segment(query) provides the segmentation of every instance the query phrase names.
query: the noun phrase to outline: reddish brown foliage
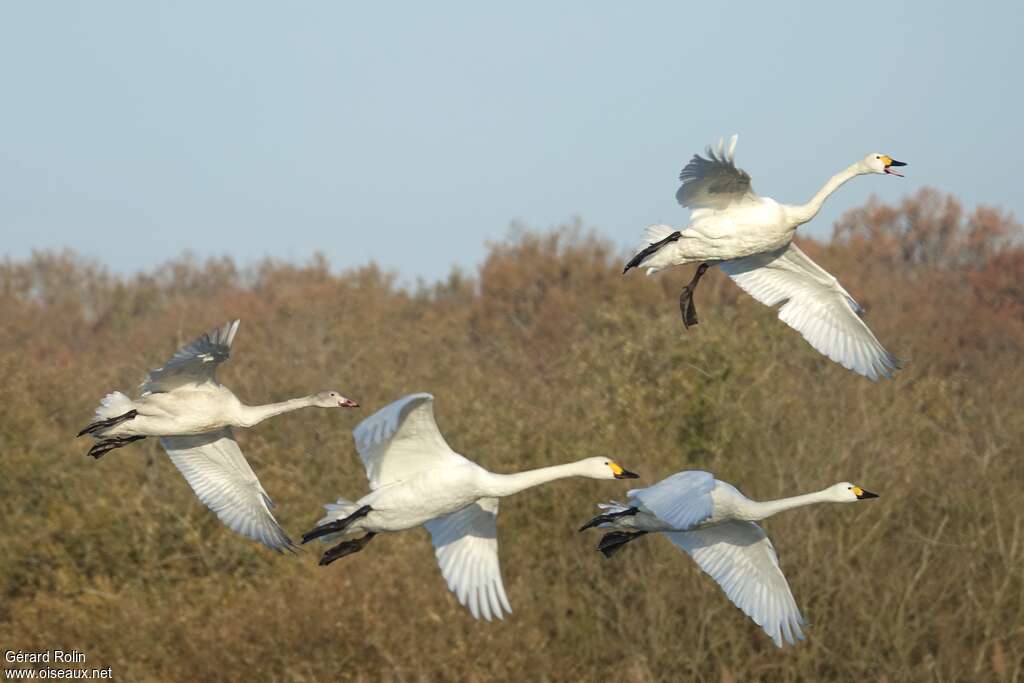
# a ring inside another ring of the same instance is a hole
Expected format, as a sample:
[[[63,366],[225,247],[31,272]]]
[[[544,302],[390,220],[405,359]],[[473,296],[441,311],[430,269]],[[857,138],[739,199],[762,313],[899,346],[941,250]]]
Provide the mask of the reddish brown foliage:
[[[229,260],[182,260],[124,280],[66,253],[0,264],[0,405],[0,516],[1,642],[13,650],[75,647],[125,680],[698,680],[1019,680],[1024,674],[1024,515],[1021,511],[1024,378],[1021,225],[994,209],[964,212],[957,201],[926,190],[893,208],[874,202],[841,218],[832,243],[801,242],[866,307],[868,322],[891,351],[912,361],[893,381],[873,385],[823,358],[720,274],[709,274],[698,295],[702,324],[684,334],[675,303],[689,272],[621,277],[622,254],[578,226],[548,234],[520,233],[492,247],[476,278],[455,271],[447,281],[407,291],[374,265],[336,274],[322,258],[304,266],[270,262],[240,270]],[[360,554],[323,570],[312,553],[283,559],[224,529],[198,502],[156,444],[142,442],[93,462],[74,435],[109,388],[132,389],[143,373],[200,331],[236,316],[245,321],[222,377],[244,399],[257,403],[334,387],[361,400],[363,414],[307,411],[240,434],[240,443],[277,503],[280,521],[294,533],[314,522],[322,502],[366,489],[349,434],[358,417],[409,390],[435,392],[439,422],[455,447],[495,470],[508,471],[596,454],[614,454],[650,482],[683,468],[707,468],[755,498],[769,498],[852,479],[883,495],[871,504],[813,508],[772,518],[767,524],[809,627],[807,643],[780,652],[673,546],[653,537],[608,562],[593,552],[594,538],[574,531],[601,499],[621,497],[626,487],[606,482],[565,482],[504,501],[499,529],[503,572],[515,613],[503,624],[476,623],[445,589],[424,532],[388,535]]]

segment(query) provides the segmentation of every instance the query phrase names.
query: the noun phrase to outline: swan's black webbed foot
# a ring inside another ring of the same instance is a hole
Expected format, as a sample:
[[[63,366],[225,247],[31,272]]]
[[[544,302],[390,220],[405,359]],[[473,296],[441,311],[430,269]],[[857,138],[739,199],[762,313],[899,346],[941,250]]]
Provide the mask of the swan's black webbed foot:
[[[698,319],[693,301],[693,294],[700,279],[709,268],[709,264],[705,263],[701,263],[698,267],[692,279],[683,289],[680,295],[679,300],[680,309],[684,325],[687,329],[690,327],[698,324]]]
[[[618,512],[604,513],[596,516],[589,521],[579,529],[580,532],[599,525],[603,523],[608,523],[618,518],[636,515],[639,510],[635,506]]]
[[[619,550],[628,543],[644,535],[649,532],[643,531],[630,532],[614,531],[606,534],[602,537],[596,549],[603,553],[606,558],[610,558]]]
[[[330,534],[343,532],[356,520],[367,515],[373,509],[368,505],[364,505],[348,516],[344,518],[332,521],[318,526],[303,535],[302,543],[304,544],[314,539]]]
[[[91,447],[87,454],[88,455],[98,459],[108,452],[117,448],[119,448],[139,440],[147,438],[141,435],[135,435],[129,436],[106,438],[99,441]]]
[[[137,411],[133,409],[121,415],[98,421],[91,423],[81,430],[77,435],[77,438],[87,434],[94,434],[132,419],[138,415]]]
[[[360,551],[377,534],[374,532],[369,532],[361,538],[342,542],[326,551],[321,558],[319,562],[319,566],[325,566],[343,557]]]
[[[648,256],[656,252],[662,247],[669,243],[677,241],[681,238],[681,231],[675,231],[663,239],[649,245],[636,254],[624,267],[623,274],[627,272],[632,268],[639,266]]]

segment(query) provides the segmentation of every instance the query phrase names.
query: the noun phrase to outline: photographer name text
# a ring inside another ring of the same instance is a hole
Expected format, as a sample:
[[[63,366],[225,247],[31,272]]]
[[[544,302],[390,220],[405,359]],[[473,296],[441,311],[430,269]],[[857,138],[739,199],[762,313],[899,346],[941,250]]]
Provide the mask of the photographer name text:
[[[83,652],[76,650],[47,650],[36,652],[28,652],[20,650],[7,650],[5,653],[5,661],[9,663],[50,663],[81,664],[85,662],[86,656]]]

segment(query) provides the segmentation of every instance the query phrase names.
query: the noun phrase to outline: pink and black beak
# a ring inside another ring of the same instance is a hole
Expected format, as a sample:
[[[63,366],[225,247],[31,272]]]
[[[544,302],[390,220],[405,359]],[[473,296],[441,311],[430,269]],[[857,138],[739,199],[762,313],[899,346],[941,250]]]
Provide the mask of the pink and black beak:
[[[342,398],[339,402],[339,407],[350,408],[355,408],[359,407],[359,403],[354,400],[347,398]]]

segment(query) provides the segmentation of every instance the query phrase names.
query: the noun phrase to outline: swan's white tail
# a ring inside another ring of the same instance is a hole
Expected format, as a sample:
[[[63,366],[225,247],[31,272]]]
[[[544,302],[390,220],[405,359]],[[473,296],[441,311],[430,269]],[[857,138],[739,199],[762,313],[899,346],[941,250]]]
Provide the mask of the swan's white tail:
[[[647,246],[659,242],[667,237],[676,230],[676,229],[668,225],[662,224],[655,224],[657,225],[652,225],[645,229],[644,238],[645,244],[642,246]]]
[[[95,412],[95,420],[77,433],[78,438],[89,433],[99,440],[115,434],[119,425],[134,418],[137,414],[133,402],[125,395],[119,392],[113,392],[102,399]],[[97,444],[88,454],[99,457],[110,449],[94,452],[101,444]],[[139,436],[129,440],[137,440],[145,437]],[[123,439],[121,445],[124,445]]]
[[[121,416],[135,408],[130,398],[121,392],[116,391],[109,394],[102,399],[99,406],[96,410],[95,415],[98,420],[108,419]]]
[[[630,510],[632,510],[631,506],[615,501],[611,501],[607,503],[598,503],[597,507],[601,510],[600,514],[593,517],[584,525],[579,530],[580,532],[592,527],[603,528],[620,528],[623,526],[618,524],[619,518],[613,515],[623,516],[622,512],[631,516]]]
[[[602,516],[618,514],[626,512],[632,508],[632,506],[616,501],[610,501],[606,503],[598,503],[597,506],[602,511],[600,516],[594,518],[595,520]],[[602,522],[596,526],[599,528],[632,528],[632,524],[622,524],[618,518],[611,522]]]
[[[351,501],[339,497],[336,503],[328,503],[323,506],[326,511],[325,515],[316,524],[317,527],[321,526],[330,522],[348,517],[359,509],[359,505]],[[331,542],[341,538],[345,533],[338,533],[336,534],[328,534],[319,538],[323,542]]]
[[[601,514],[618,513],[625,512],[631,508],[631,506],[617,501],[610,501],[606,503],[598,503],[597,507],[605,512]]]
[[[644,232],[643,243],[631,260],[627,263],[624,273],[634,267],[645,268],[648,275],[681,262],[678,250],[679,236],[674,240],[656,247],[654,246],[678,232],[676,228],[662,224],[648,226]]]

